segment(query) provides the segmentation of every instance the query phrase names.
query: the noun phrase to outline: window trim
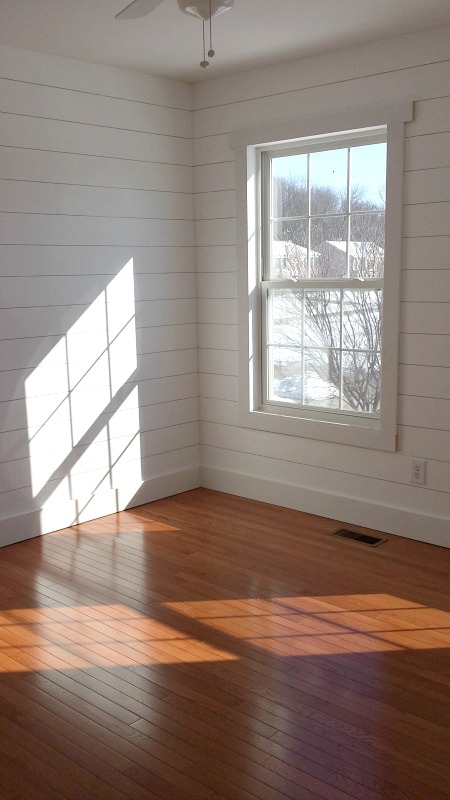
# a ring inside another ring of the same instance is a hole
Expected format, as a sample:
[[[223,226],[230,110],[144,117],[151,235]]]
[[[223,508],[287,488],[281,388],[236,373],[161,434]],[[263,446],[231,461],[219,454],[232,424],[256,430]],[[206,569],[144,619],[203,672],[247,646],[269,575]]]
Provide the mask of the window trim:
[[[349,445],[391,451],[396,451],[399,323],[403,209],[404,123],[413,119],[413,102],[403,102],[393,106],[358,109],[338,114],[292,120],[270,126],[235,132],[230,135],[230,146],[236,150],[236,175],[238,231],[239,374],[239,394],[240,422],[243,427]],[[280,412],[261,406],[261,324],[261,230],[260,211],[261,181],[259,165],[260,151],[282,143],[288,148],[309,137],[345,137],[378,126],[386,126],[387,150],[386,220],[385,227],[385,266],[383,312],[382,371],[382,412],[380,418],[361,417],[357,415],[333,414],[296,407],[295,417],[282,405]]]

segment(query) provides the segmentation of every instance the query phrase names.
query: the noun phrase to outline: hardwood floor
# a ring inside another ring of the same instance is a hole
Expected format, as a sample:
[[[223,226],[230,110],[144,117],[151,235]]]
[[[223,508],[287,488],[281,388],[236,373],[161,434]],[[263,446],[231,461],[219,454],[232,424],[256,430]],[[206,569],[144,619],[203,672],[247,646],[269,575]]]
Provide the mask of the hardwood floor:
[[[450,648],[449,578],[450,551],[393,536],[376,549],[328,536],[341,525],[330,520],[201,489],[0,550],[0,800],[224,800],[442,800],[450,798]]]

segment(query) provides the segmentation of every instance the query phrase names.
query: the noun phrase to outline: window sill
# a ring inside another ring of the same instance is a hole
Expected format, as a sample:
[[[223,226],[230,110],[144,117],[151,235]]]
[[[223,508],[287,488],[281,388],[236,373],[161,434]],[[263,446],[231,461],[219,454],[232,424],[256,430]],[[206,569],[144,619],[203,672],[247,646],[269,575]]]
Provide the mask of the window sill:
[[[307,438],[339,444],[373,449],[392,452],[396,451],[396,438],[395,425],[390,427],[379,419],[372,419],[365,417],[352,418],[348,415],[330,415],[328,420],[324,415],[320,418],[310,415],[302,417],[283,414],[282,410],[278,407],[272,411],[266,407],[256,410],[241,411],[241,426],[249,428],[274,433]]]

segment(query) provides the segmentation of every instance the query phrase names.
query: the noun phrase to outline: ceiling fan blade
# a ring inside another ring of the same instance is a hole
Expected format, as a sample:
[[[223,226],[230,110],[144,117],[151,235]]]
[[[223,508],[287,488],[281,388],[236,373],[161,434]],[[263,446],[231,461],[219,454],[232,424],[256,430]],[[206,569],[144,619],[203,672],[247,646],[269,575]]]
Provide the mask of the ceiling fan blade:
[[[141,18],[147,15],[159,6],[164,0],[134,0],[114,17],[120,21],[124,20]]]

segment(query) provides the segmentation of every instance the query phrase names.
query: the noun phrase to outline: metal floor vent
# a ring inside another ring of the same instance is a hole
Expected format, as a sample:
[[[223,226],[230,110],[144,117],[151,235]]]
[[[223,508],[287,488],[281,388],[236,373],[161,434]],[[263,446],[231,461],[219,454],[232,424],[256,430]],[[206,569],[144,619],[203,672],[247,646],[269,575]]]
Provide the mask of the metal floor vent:
[[[331,535],[365,544],[371,547],[376,547],[388,540],[381,538],[365,534],[359,533],[344,529],[341,529],[337,531],[332,533]]]

